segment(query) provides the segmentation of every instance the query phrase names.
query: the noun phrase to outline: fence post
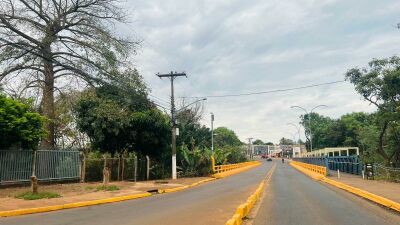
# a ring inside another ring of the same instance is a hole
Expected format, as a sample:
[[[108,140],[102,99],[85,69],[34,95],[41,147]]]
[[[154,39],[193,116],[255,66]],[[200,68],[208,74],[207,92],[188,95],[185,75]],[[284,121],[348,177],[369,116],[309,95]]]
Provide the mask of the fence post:
[[[121,181],[125,180],[124,179],[124,163],[125,159],[124,161],[124,155],[123,154],[121,155],[122,161],[122,165],[121,169],[122,167],[121,172]]]
[[[325,157],[324,160],[325,160],[326,174],[327,175],[329,175],[329,166],[328,157]]]
[[[111,174],[111,173],[108,167],[107,166],[107,160],[106,155],[103,155],[104,160],[103,171],[103,185],[106,186],[107,186],[110,180]]]
[[[137,161],[137,156],[135,153],[134,158],[134,182],[138,181],[137,180],[137,165],[138,159]]]
[[[82,157],[81,166],[81,178],[80,182],[83,183],[85,182],[86,170],[86,155],[83,153],[81,153]]]
[[[121,160],[121,156],[118,152],[116,155],[118,159],[117,175],[117,181],[120,181],[120,173],[121,165],[120,167],[121,162],[120,158]]]
[[[149,156],[146,155],[146,179],[149,180],[150,170],[150,160]]]
[[[32,168],[31,184],[32,192],[33,194],[37,194],[38,192],[38,180],[36,176],[36,165],[37,155],[37,151],[35,150],[33,151]]]

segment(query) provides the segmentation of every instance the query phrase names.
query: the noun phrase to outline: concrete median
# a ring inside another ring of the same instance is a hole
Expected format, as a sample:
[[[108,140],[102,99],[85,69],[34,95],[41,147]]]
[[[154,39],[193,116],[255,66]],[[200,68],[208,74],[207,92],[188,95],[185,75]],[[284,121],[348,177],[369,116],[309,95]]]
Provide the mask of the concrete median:
[[[243,218],[244,218],[248,215],[255,204],[259,199],[265,187],[265,184],[268,183],[271,178],[276,165],[274,165],[274,166],[268,173],[265,178],[259,185],[255,192],[250,196],[248,198],[246,202],[240,205],[239,205],[231,219],[229,219],[226,223],[226,225],[241,225],[242,223]]]

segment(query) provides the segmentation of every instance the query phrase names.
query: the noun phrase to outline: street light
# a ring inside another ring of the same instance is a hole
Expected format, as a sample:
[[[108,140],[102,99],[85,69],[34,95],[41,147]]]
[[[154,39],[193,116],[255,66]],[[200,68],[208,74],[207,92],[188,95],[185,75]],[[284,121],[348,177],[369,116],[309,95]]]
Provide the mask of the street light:
[[[327,105],[318,105],[316,106],[310,110],[310,115],[308,112],[305,108],[298,106],[292,106],[289,108],[299,108],[303,110],[308,116],[309,129],[310,135],[310,150],[313,151],[312,141],[312,137],[311,120],[311,114],[313,111],[314,110],[320,107],[327,107]]]
[[[288,132],[286,132],[286,134],[290,134],[290,135],[293,139],[294,143],[295,142],[295,138],[296,140],[295,135],[295,134]]]
[[[178,113],[183,110],[192,105],[198,102],[207,100],[207,98],[201,98],[203,99],[199,99],[185,106],[184,106],[175,112]]]
[[[287,123],[287,125],[290,125],[295,127],[297,131],[298,135],[298,141],[300,141],[301,140],[300,135],[300,126],[298,126],[293,123]]]
[[[214,140],[213,125],[214,119],[214,115],[211,111],[211,142],[212,146],[211,144],[212,156],[214,153],[214,143],[213,145]]]

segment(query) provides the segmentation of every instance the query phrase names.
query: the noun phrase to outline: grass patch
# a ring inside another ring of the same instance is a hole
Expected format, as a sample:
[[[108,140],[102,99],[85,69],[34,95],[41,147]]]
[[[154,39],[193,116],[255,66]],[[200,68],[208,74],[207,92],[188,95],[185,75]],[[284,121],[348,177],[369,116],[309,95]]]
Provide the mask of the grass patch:
[[[98,191],[113,191],[120,190],[120,188],[119,187],[115,185],[111,185],[107,186],[102,185],[100,186],[99,186],[95,189]]]
[[[27,200],[34,200],[43,199],[58,198],[62,196],[57,193],[51,192],[39,192],[38,194],[34,194],[31,192],[26,192],[19,194],[15,196],[15,198]]]
[[[84,190],[92,190],[96,188],[92,186],[88,186],[84,188],[86,189]]]

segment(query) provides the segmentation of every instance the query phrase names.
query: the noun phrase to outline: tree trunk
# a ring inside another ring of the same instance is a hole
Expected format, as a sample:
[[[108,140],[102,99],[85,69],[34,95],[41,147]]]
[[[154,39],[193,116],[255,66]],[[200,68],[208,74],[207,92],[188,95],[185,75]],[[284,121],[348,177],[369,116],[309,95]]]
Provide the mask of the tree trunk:
[[[389,122],[387,121],[386,120],[383,124],[383,128],[382,126],[381,131],[379,137],[379,145],[377,151],[377,153],[381,155],[384,159],[386,161],[386,165],[389,165],[390,163],[390,158],[387,154],[384,149],[384,139],[385,135]]]
[[[55,127],[54,123],[55,119],[54,98],[54,72],[52,63],[46,60],[44,60],[44,83],[43,92],[42,107],[43,115],[48,119],[45,123],[46,130],[48,135],[42,140],[41,145],[42,149],[51,149],[55,147]]]

